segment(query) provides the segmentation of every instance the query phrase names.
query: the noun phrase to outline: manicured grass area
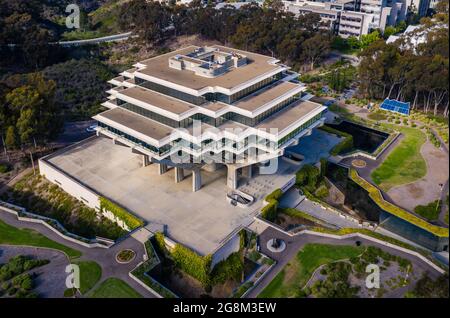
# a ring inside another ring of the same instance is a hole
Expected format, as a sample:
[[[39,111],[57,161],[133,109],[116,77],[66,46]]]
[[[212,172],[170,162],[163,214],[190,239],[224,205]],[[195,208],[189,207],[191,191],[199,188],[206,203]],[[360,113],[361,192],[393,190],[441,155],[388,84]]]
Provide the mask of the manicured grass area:
[[[392,187],[412,182],[425,176],[427,170],[425,161],[419,152],[426,139],[425,134],[418,129],[403,127],[394,127],[401,132],[404,136],[399,145],[392,151],[381,165],[371,173],[371,179],[385,192],[392,188]],[[392,128],[395,126],[389,125],[386,126]]]
[[[0,220],[0,244],[19,245],[34,246],[39,247],[50,248],[54,249],[59,250],[65,253],[71,258],[79,258],[82,254],[80,251],[73,249],[58,243],[49,239],[43,235],[33,230],[27,229],[21,229],[11,226]]]
[[[368,113],[367,117],[372,120],[376,121],[380,121],[385,120],[387,119],[387,115],[383,113],[379,112],[373,112],[369,114]]]
[[[306,283],[316,269],[321,265],[329,263],[337,260],[348,259],[360,255],[363,251],[363,247],[349,246],[338,246],[318,244],[307,244],[297,254],[282,270],[260,294],[258,298],[274,298],[295,297],[297,293]]]
[[[142,296],[132,288],[128,284],[121,280],[116,278],[108,278],[97,288],[92,292],[90,293],[89,297],[92,298],[142,298]]]
[[[95,285],[101,278],[102,273],[102,269],[100,265],[93,261],[81,261],[76,263],[79,265],[80,271],[80,292],[83,294],[87,293],[91,289],[95,286]]]

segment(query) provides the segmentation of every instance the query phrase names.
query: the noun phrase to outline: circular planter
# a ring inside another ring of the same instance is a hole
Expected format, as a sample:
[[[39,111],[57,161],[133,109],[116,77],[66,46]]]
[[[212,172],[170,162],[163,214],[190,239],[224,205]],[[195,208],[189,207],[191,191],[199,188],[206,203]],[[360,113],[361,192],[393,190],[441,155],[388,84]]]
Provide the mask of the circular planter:
[[[274,238],[274,239],[269,240],[267,243],[267,247],[269,250],[270,251],[274,253],[278,253],[283,252],[286,248],[286,244],[283,240],[277,239]]]
[[[121,264],[127,264],[134,260],[134,259],[136,256],[136,252],[130,249],[125,249],[116,254],[116,261]]]
[[[365,165],[367,165],[365,161],[360,159],[355,159],[351,162],[354,167],[359,168],[363,168],[367,166]]]

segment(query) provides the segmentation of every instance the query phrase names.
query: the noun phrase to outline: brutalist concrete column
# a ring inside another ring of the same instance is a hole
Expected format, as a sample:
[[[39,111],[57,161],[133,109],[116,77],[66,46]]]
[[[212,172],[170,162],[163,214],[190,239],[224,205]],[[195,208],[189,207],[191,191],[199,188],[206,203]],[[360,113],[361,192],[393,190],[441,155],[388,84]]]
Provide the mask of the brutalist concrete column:
[[[233,165],[227,165],[227,186],[233,190],[235,190],[237,187],[237,168]]]
[[[145,167],[149,165],[151,163],[148,155],[142,155],[142,163],[143,167]]]
[[[167,164],[160,163],[159,165],[158,163],[159,175],[165,174],[163,173],[167,172],[168,169]]]
[[[248,178],[252,178],[252,165],[247,166],[242,168],[242,173],[244,177]]]
[[[202,185],[201,176],[201,170],[199,169],[193,169],[192,172],[192,184],[193,192],[199,191]]]
[[[181,182],[184,178],[184,172],[183,168],[179,167],[175,167],[175,183],[177,183]]]

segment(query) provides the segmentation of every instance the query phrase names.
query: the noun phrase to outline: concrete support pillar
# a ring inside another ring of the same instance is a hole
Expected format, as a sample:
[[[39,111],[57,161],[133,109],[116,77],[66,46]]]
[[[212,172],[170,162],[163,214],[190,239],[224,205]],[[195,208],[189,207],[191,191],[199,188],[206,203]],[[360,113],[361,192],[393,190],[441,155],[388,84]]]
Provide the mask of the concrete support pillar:
[[[192,172],[192,186],[193,192],[199,191],[202,185],[201,176],[201,170],[199,169],[193,169]]]
[[[142,155],[142,163],[143,167],[145,167],[149,165],[151,163],[148,155]]]
[[[252,179],[252,166],[254,165],[249,165],[247,166],[242,168],[242,172],[243,176],[250,179],[251,177]]]
[[[227,185],[230,189],[235,190],[237,187],[238,176],[237,175],[238,169],[233,165],[227,165]]]
[[[116,138],[114,138],[112,139],[113,143],[114,144],[116,144],[114,145],[118,144],[118,142]]]
[[[184,178],[184,172],[183,168],[179,167],[175,167],[175,183],[177,183],[181,182]]]
[[[167,164],[160,163],[159,165],[158,163],[158,170],[159,168],[158,172],[160,176],[161,175],[165,173],[165,171],[166,173],[168,169]]]

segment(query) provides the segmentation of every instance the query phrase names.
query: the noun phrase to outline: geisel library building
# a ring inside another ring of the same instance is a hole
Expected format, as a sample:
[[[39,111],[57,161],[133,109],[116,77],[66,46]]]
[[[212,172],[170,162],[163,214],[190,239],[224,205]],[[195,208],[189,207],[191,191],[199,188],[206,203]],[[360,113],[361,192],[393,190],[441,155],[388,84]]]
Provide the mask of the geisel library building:
[[[319,104],[299,101],[299,95],[304,89],[304,85],[291,83],[285,75],[288,68],[272,58],[261,55],[218,47],[190,47],[137,63],[133,69],[123,73],[123,77],[113,79],[111,83],[118,86],[110,91],[110,100],[103,104],[112,109],[94,117],[99,123],[98,132],[128,144],[144,154],[144,163],[154,162],[158,164],[160,174],[165,173],[169,167],[174,167],[177,183],[183,179],[185,169],[191,170],[193,177],[193,191],[199,190],[202,184],[200,168],[215,170],[220,162],[227,166],[227,183],[230,189],[237,189],[238,171],[251,176],[254,164],[283,155],[282,149],[307,130],[320,122],[324,108]]]
[[[237,231],[251,222],[260,210],[263,197],[277,188],[288,188],[295,179],[296,168],[279,159],[286,148],[298,142],[299,138],[310,133],[313,128],[323,124],[325,107],[319,104],[302,100],[301,96],[305,86],[295,81],[298,75],[274,58],[220,46],[204,47],[191,46],[139,62],[109,82],[115,86],[109,90],[108,100],[102,104],[109,109],[93,117],[98,123],[96,136],[40,160],[42,174],[90,206],[98,208],[98,195],[103,195],[146,220],[151,231],[158,225],[162,226],[170,239],[188,246],[202,255],[215,254],[215,263],[238,248]],[[265,170],[274,174],[270,179],[264,179]],[[273,164],[278,167],[271,172]]]

